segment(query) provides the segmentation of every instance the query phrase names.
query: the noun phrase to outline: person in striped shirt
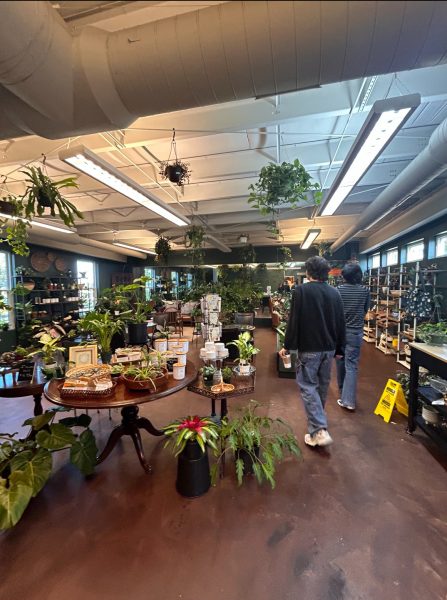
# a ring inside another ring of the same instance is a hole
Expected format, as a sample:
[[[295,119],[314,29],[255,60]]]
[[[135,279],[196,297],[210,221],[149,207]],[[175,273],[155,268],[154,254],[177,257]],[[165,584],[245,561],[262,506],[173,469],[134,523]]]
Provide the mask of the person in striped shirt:
[[[370,290],[361,284],[363,273],[358,263],[348,263],[342,270],[344,283],[337,288],[342,299],[346,325],[346,343],[342,358],[336,358],[337,377],[341,398],[336,401],[340,407],[353,411],[356,407],[356,395],[358,366],[363,335],[364,316],[369,308],[370,300]]]

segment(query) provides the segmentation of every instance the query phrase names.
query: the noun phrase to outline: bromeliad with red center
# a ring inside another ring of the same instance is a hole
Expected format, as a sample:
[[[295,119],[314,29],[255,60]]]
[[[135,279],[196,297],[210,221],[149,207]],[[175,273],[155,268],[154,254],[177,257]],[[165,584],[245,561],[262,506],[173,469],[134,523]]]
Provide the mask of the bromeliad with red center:
[[[202,427],[207,424],[199,418],[197,415],[192,418],[190,417],[186,418],[183,422],[179,424],[177,429],[179,430],[185,429],[189,429],[198,433],[199,435],[202,431]]]

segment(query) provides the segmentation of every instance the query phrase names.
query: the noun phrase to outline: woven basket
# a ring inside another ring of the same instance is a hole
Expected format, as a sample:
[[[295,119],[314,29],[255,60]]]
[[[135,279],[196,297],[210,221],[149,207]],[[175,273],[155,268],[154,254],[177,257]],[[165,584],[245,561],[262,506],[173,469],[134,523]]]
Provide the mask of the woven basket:
[[[61,398],[95,398],[106,397],[114,394],[117,383],[116,381],[112,381],[112,387],[105,390],[81,389],[69,389],[61,387],[60,390],[60,394]]]
[[[66,378],[77,378],[81,376],[88,376],[103,377],[111,374],[111,367],[108,365],[95,365],[91,364],[77,367],[74,367],[66,372]]]

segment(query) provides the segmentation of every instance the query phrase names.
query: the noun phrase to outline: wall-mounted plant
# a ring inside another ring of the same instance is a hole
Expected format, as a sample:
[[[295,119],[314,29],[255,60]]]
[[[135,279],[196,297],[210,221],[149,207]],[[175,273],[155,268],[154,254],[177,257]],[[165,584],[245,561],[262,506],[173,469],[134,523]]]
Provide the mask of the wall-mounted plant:
[[[270,227],[276,229],[276,223],[282,208],[294,209],[312,199],[315,204],[320,204],[322,194],[320,185],[312,180],[310,175],[297,158],[293,163],[284,162],[280,164],[270,163],[261,169],[257,183],[249,185],[250,194],[247,202],[260,211],[261,215],[270,217]]]
[[[204,260],[204,251],[203,247],[205,239],[205,229],[203,226],[193,225],[186,230],[185,239],[185,245],[188,250],[191,257],[192,263],[194,267],[203,264]]]
[[[175,129],[173,129],[173,136],[171,142],[170,152],[167,161],[162,161],[160,164],[160,170],[159,172],[162,177],[180,186],[184,185],[185,183],[189,183],[191,172],[189,168],[189,164],[178,159],[176,147],[175,134]],[[171,154],[175,155],[173,159],[171,159]]]
[[[251,243],[246,245],[239,248],[239,253],[241,260],[241,261],[244,266],[248,264],[249,263],[254,263],[256,260],[256,253],[254,248]]]
[[[163,236],[159,236],[155,245],[155,253],[156,251],[155,261],[162,263],[167,264],[169,256],[171,249],[171,247],[169,239]]]

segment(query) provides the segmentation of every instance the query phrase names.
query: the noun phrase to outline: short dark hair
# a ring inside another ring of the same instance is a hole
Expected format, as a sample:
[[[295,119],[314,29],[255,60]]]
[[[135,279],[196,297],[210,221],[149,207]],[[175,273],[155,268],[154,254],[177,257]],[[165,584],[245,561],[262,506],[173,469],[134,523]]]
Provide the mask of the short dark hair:
[[[361,284],[363,275],[362,270],[357,263],[349,263],[344,266],[342,271],[342,275],[345,281],[350,284]]]
[[[327,260],[322,257],[318,256],[313,256],[308,259],[305,263],[305,268],[308,275],[313,279],[320,281],[327,281],[329,272],[331,268]]]

